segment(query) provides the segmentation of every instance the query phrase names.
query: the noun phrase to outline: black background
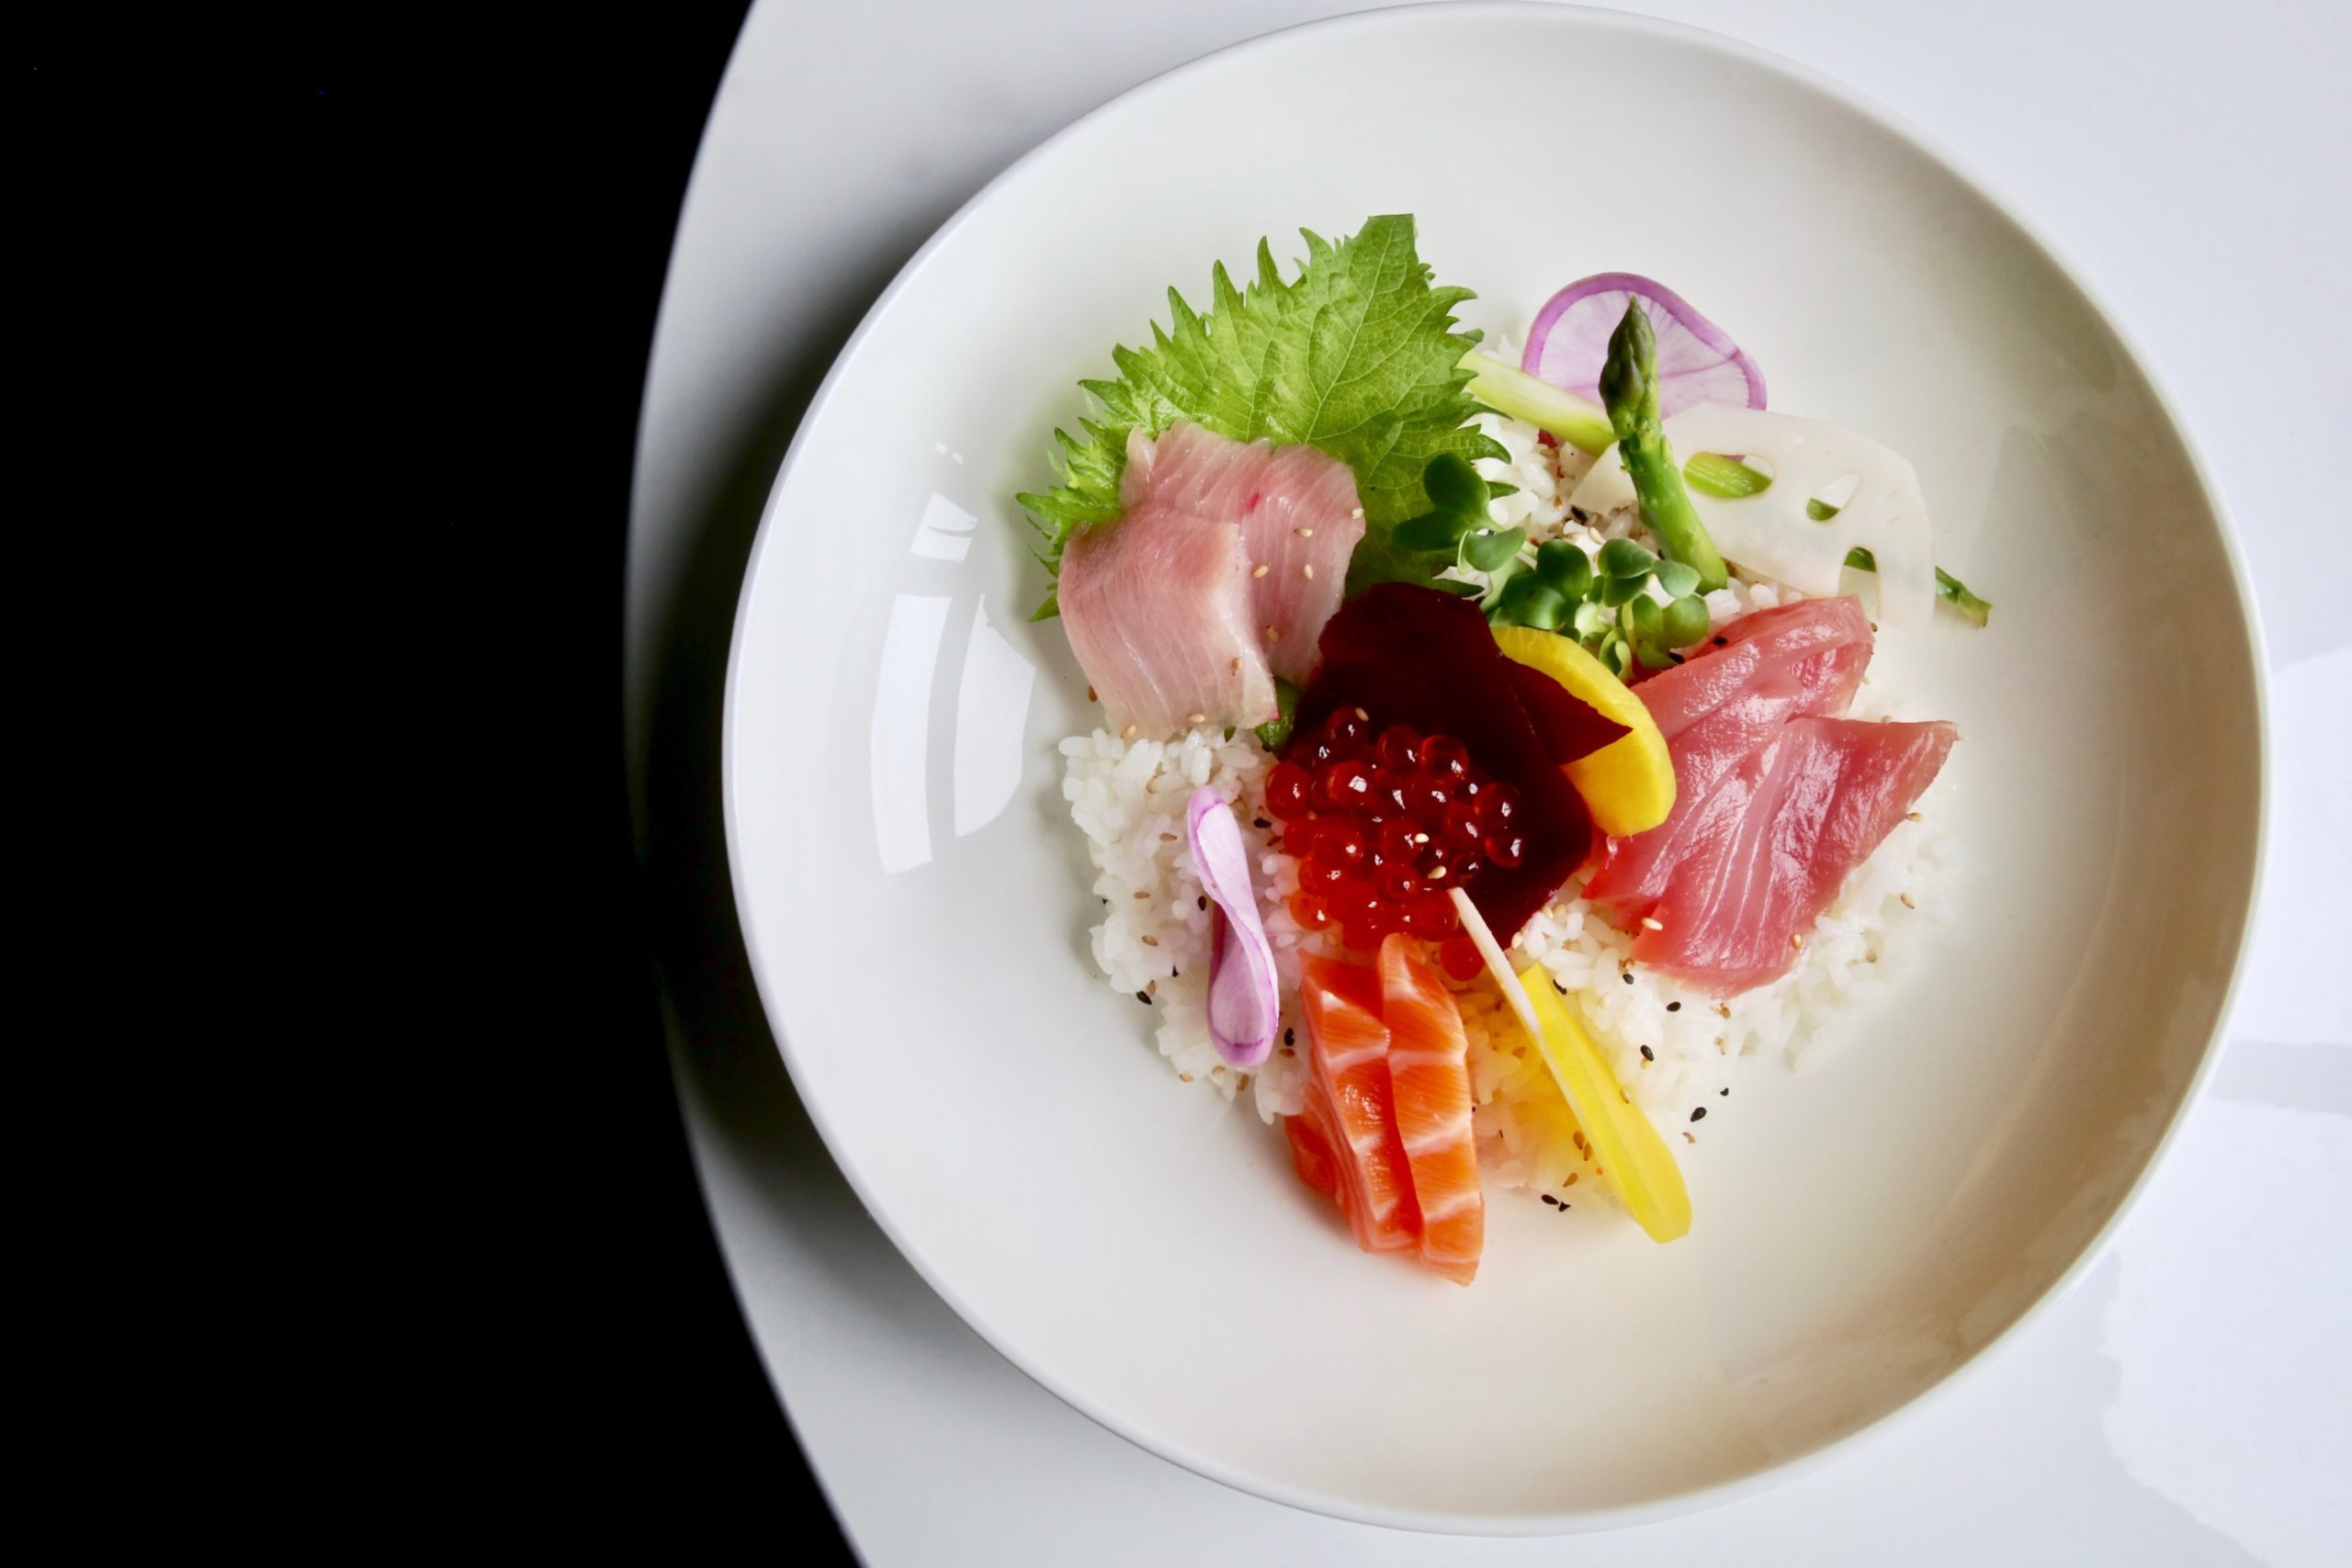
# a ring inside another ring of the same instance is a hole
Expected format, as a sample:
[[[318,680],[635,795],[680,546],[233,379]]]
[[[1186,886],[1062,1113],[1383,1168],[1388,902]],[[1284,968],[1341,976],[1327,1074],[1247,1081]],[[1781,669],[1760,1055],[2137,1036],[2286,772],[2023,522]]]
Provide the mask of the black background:
[[[745,7],[677,6],[517,17],[504,37],[478,15],[203,17],[169,36],[130,16],[37,19],[17,73],[27,161],[22,389],[41,405],[21,436],[32,470],[19,506],[81,555],[17,577],[67,603],[96,579],[139,656],[136,784],[162,782],[201,831],[186,926],[189,989],[171,998],[175,1043],[202,1042],[203,1114],[162,1087],[188,1050],[102,1053],[117,1095],[156,1101],[201,1146],[137,1174],[141,1216],[197,1213],[186,1269],[142,1288],[218,1311],[217,1335],[170,1355],[232,1371],[241,1435],[204,1445],[277,1499],[322,1500],[297,1473],[369,1493],[333,1517],[458,1541],[447,1521],[584,1542],[663,1541],[693,1557],[744,1543],[812,1562],[849,1558],[736,1310],[691,1165],[669,1072],[625,799],[620,696],[625,547],[639,405],[673,231],[701,130]],[[92,939],[112,987],[81,993],[106,1039],[137,1040],[115,954],[139,920]],[[77,779],[110,744],[58,730],[39,762]],[[58,692],[60,712],[89,712],[96,683]],[[119,730],[125,689],[107,674],[107,725]],[[110,868],[90,859],[72,869],[104,893]]]

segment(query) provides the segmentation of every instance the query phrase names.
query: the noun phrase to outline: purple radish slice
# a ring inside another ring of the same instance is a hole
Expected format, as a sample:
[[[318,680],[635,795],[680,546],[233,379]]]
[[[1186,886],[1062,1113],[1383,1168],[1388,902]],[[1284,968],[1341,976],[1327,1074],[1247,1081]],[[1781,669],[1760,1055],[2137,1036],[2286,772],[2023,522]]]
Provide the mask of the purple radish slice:
[[[1202,787],[1189,797],[1186,831],[1196,872],[1212,906],[1211,929],[1212,953],[1206,1011],[1211,1039],[1227,1063],[1239,1068],[1255,1068],[1268,1058],[1279,1023],[1279,998],[1273,958],[1261,919],[1245,843],[1226,798],[1214,788]]]
[[[1598,384],[1613,331],[1622,321],[1628,299],[1640,298],[1656,336],[1660,418],[1704,402],[1764,410],[1767,391],[1759,367],[1720,329],[1674,292],[1646,276],[1611,272],[1582,279],[1557,291],[1536,316],[1521,359],[1524,371],[1596,402],[1600,400]]]

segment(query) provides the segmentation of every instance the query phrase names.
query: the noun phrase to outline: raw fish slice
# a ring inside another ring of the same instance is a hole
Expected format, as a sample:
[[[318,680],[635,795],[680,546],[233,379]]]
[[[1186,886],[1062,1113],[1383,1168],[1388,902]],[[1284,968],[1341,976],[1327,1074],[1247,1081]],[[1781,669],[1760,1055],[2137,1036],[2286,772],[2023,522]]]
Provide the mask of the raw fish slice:
[[[1738,823],[1757,772],[1747,765],[1792,717],[1834,713],[1850,702],[1871,654],[1871,632],[1859,600],[1844,597],[1804,602],[1750,614],[1728,625],[1700,654],[1635,687],[1668,742],[1676,773],[1676,804],[1666,823],[1646,832],[1606,842],[1598,856],[1584,896],[1627,929],[1655,915],[1655,906],[1686,860],[1706,859],[1721,849],[1717,839]]]
[[[1483,1247],[1483,1201],[1473,1129],[1473,1100],[1466,1063],[1467,1038],[1454,1000],[1413,939],[1397,932],[1385,938],[1377,958],[1385,1015],[1390,1035],[1387,1064],[1399,1139],[1407,1158],[1421,1218],[1419,1258],[1424,1266],[1466,1286],[1475,1277]]]
[[[1341,1201],[1360,1246],[1368,1252],[1408,1251],[1416,1248],[1419,1220],[1409,1167],[1396,1129],[1387,1065],[1389,1035],[1382,1018],[1379,979],[1373,967],[1307,956],[1303,962],[1301,1007],[1308,1028],[1314,1081],[1330,1109],[1331,1145],[1348,1196]]]
[[[1186,514],[1212,524],[1238,523],[1250,591],[1250,624],[1272,671],[1303,685],[1319,660],[1317,639],[1340,604],[1350,559],[1365,529],[1352,470],[1313,446],[1238,442],[1181,421],[1153,442],[1131,432],[1121,501],[1128,515],[1148,508]]]
[[[1145,505],[1111,524],[1080,529],[1066,547],[1057,592],[1068,637],[1114,730],[1132,725],[1150,738],[1168,738],[1198,724],[1255,726],[1276,716],[1274,687],[1254,628],[1239,526],[1235,523],[1211,524],[1191,514]]]
[[[1685,861],[1652,913],[1660,929],[1644,929],[1633,949],[1634,961],[1730,996],[1786,974],[1799,953],[1791,938],[1810,929],[1854,869],[1872,853],[1935,779],[1958,735],[1950,723],[1889,723],[1809,716],[1791,721],[1763,752],[1745,813],[1717,854]]]
[[[1284,1129],[1297,1175],[1304,1185],[1338,1204],[1346,1214],[1351,1201],[1335,1149],[1338,1142],[1329,1101],[1318,1084],[1310,1079],[1306,1089],[1302,1111],[1284,1119]]]

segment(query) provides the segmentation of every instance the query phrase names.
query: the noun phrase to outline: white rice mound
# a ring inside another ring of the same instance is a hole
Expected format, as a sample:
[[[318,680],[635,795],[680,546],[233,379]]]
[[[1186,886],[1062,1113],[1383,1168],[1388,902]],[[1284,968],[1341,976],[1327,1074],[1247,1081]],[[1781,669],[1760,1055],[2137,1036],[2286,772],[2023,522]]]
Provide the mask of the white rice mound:
[[[1261,795],[1270,759],[1249,732],[1201,727],[1173,739],[1122,739],[1104,728],[1062,740],[1063,795],[1088,840],[1103,914],[1091,934],[1095,962],[1117,990],[1139,995],[1158,1011],[1153,1038],[1183,1082],[1207,1081],[1229,1100],[1247,1086],[1260,1117],[1270,1123],[1302,1108],[1306,1037],[1295,1009],[1299,953],[1329,949],[1331,939],[1300,930],[1284,903],[1296,886],[1295,863],[1273,847]],[[1726,1115],[1742,1059],[1760,1055],[1793,1062],[1906,965],[1918,942],[1912,929],[1933,913],[1932,890],[1956,863],[1956,850],[1931,821],[1932,787],[1816,919],[1787,976],[1727,1000],[1630,963],[1634,937],[1617,930],[1580,897],[1580,878],[1530,920],[1511,947],[1515,968],[1540,962],[1581,1017],[1625,1089],[1668,1137],[1699,1137],[1692,1112]],[[1231,799],[1258,876],[1261,907],[1283,994],[1283,1034],[1272,1057],[1254,1074],[1224,1064],[1204,1022],[1210,921],[1184,835],[1184,812],[1192,792],[1212,784]],[[1491,1186],[1557,1191],[1580,1183],[1605,1190],[1550,1073],[1487,979],[1461,991],[1480,1156]],[[1526,527],[1532,541],[1568,537],[1594,554],[1610,536],[1646,537],[1631,508],[1592,518],[1572,514],[1566,500],[1590,458],[1571,447],[1544,446],[1532,426],[1488,414],[1480,423],[1510,455],[1481,465],[1488,478],[1519,487],[1492,504],[1499,525]],[[1714,626],[1803,595],[1737,575],[1707,601]],[[1863,718],[1896,716],[1868,686],[1849,712]]]

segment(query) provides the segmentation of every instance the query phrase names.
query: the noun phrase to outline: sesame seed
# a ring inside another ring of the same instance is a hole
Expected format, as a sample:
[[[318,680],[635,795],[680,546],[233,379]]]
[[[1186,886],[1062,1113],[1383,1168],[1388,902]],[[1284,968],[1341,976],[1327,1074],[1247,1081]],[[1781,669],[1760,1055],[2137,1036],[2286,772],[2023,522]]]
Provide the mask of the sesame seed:
[[[1133,893],[1132,897],[1137,900],[1147,900],[1149,897],[1149,893],[1146,890],[1139,890]]]
[[[1719,1091],[1720,1097],[1728,1097],[1731,1089],[1727,1086],[1723,1088]]]
[[[1874,950],[1866,952],[1866,962],[1875,964],[1879,960],[1879,956]]]
[[[1702,1120],[1707,1112],[1706,1108],[1702,1106],[1692,1110],[1690,1120],[1694,1122]]]
[[[1242,665],[1242,660],[1238,656],[1231,660],[1230,667],[1231,671],[1237,673],[1240,671]]]
[[[1313,564],[1309,563],[1302,566],[1304,577],[1307,580],[1312,581],[1316,575]]]
[[[1304,537],[1313,537],[1314,530],[1310,527],[1300,527],[1295,530],[1297,536]]]
[[[1272,827],[1270,821],[1263,818],[1255,818],[1253,821],[1253,826],[1260,830],[1263,830]]]
[[[1634,979],[1630,971],[1621,972],[1621,977],[1625,984],[1630,985],[1634,984]]]
[[[1804,945],[1804,940],[1802,932],[1792,932],[1790,939],[1790,945],[1795,949],[1802,950]]]
[[[1121,739],[1133,739],[1137,733],[1138,727],[1135,723],[1130,723],[1122,729]]]
[[[1280,635],[1279,628],[1270,624],[1264,630],[1264,639],[1270,642],[1278,641]]]
[[[1686,1129],[1682,1133],[1687,1142],[1695,1145],[1695,1136]]]
[[[1199,909],[1205,911],[1208,907],[1207,897],[1204,894],[1196,897],[1196,904]]]
[[[1188,722],[1193,725],[1197,726],[1204,722],[1206,715],[1203,712],[1195,711],[1188,716]]]
[[[1571,1172],[1567,1177],[1563,1184],[1565,1186],[1574,1186],[1580,1178],[1580,1173]]]
[[[1644,917],[1640,923],[1646,929],[1652,931],[1661,931],[1665,929],[1663,922],[1652,917]]]
[[[1286,1048],[1295,1045],[1295,1028],[1285,1027],[1283,1034],[1283,1043]]]
[[[1682,1005],[1680,1001],[1677,1000],[1668,1002],[1666,1010],[1669,1012],[1679,1011]]]
[[[1170,832],[1164,831],[1158,836],[1160,842],[1172,842],[1176,840],[1176,836]]]
[[[1640,1055],[1645,1063],[1654,1061],[1655,1057],[1652,1048],[1646,1044],[1642,1044],[1639,1048]]]
[[[1720,1017],[1726,1019],[1731,1018],[1731,1010],[1728,1003],[1719,1002],[1714,1010]]]
[[[1193,1075],[1187,1073],[1180,1074],[1180,1081],[1188,1084],[1195,1081]]]
[[[1139,990],[1134,994],[1139,1001],[1150,1006],[1151,998],[1146,990]]]
[[[1269,574],[1271,569],[1269,565],[1261,563],[1254,568],[1251,574],[1253,579],[1261,579]]]
[[[1426,833],[1419,833],[1413,836],[1413,842],[1417,845],[1425,845],[1430,841],[1430,836]]]
[[[1914,810],[1906,815],[1906,820],[1916,822],[1923,820],[1923,813]]]
[[[1449,867],[1441,865],[1434,868],[1429,873],[1428,880],[1435,881],[1443,879],[1447,874]]]
[[[1362,721],[1369,724],[1369,714],[1363,707],[1359,706],[1354,709],[1356,716]]]
[[[1099,698],[1095,688],[1091,683],[1087,689],[1087,698],[1089,702],[1098,702]]]
[[[1546,1192],[1540,1195],[1542,1201],[1548,1206],[1557,1206],[1559,1200],[1552,1193]]]
[[[1712,639],[1714,647],[1727,647],[1728,641],[1727,637],[1718,635]]]
[[[1156,947],[1159,945],[1158,939],[1153,936],[1147,934],[1141,937],[1142,943],[1147,946]]]
[[[1908,892],[1905,892],[1900,895],[1900,900],[1906,908],[1917,908],[1916,901]]]
[[[1362,519],[1365,514],[1362,506],[1351,510],[1351,516],[1354,519]]]

